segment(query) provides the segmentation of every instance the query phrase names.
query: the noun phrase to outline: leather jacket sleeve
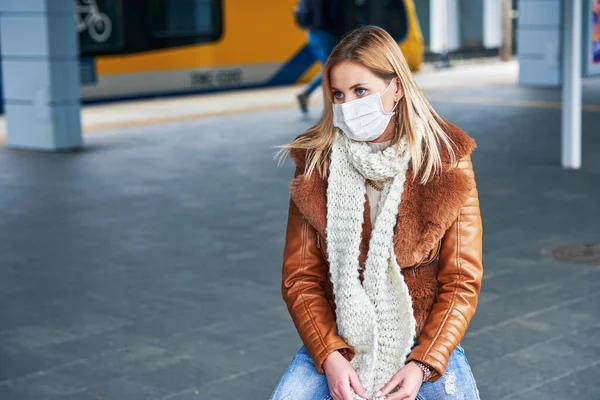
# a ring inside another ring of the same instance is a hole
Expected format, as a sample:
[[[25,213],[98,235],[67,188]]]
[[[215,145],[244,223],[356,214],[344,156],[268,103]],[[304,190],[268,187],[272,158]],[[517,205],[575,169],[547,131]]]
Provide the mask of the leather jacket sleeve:
[[[297,330],[318,371],[324,374],[323,363],[328,355],[337,350],[349,360],[354,356],[354,351],[337,333],[335,316],[326,294],[327,270],[326,262],[317,243],[316,231],[305,219],[294,203],[290,202],[282,276],[282,294]]]
[[[450,356],[463,337],[477,306],[483,272],[482,259],[482,224],[477,190],[470,155],[459,160],[458,167],[468,175],[473,185],[469,197],[456,220],[444,234],[440,253],[438,279],[440,285],[437,298],[415,346],[406,361],[416,360],[428,365],[435,370],[428,380],[434,381],[444,374]]]

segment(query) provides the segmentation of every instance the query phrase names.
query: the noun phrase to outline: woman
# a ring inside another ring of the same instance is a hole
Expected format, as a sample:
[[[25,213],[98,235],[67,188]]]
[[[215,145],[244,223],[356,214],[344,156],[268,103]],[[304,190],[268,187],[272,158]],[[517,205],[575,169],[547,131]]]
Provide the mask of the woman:
[[[459,129],[440,118],[414,83],[405,60],[393,38],[380,27],[366,26],[351,32],[335,48],[324,66],[323,81],[325,104],[323,116],[317,124],[285,147],[298,167],[292,184],[283,270],[282,294],[303,343],[272,395],[271,399],[332,399],[339,400],[385,398],[389,400],[412,399],[479,399],[478,390],[460,342],[475,311],[482,277],[482,229],[478,198],[470,157],[475,142]]]

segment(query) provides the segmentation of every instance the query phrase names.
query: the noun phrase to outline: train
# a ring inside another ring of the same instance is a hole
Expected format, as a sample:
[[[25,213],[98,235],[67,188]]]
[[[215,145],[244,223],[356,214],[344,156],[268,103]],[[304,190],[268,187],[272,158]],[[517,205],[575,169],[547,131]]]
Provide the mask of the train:
[[[136,2],[123,0],[77,0],[75,19],[80,41],[81,64],[82,100],[87,103],[254,88],[294,84],[310,80],[320,69],[307,44],[307,33],[295,24],[293,12],[298,0],[140,0]],[[386,28],[397,41],[412,70],[418,70],[423,62],[423,39],[413,0],[339,0],[344,28],[348,30],[364,24],[374,24]]]

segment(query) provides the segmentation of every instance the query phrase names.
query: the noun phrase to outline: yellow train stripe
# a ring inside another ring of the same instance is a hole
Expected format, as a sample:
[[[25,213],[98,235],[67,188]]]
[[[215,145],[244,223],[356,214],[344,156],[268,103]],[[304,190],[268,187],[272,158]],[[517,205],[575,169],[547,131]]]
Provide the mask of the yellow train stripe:
[[[307,82],[315,76],[320,70],[322,66],[320,62],[315,62],[301,75],[297,81],[297,83],[303,82]]]

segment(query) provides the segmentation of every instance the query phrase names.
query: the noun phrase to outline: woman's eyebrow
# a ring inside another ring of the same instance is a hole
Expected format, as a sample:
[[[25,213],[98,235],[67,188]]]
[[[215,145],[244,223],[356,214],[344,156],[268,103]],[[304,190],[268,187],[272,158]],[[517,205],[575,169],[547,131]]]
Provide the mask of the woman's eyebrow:
[[[348,89],[351,90],[358,87],[363,86],[368,86],[368,83],[358,83],[353,85]],[[331,89],[333,91],[341,91],[335,87],[332,86]]]
[[[366,83],[358,83],[350,87],[350,91],[351,90],[358,87],[363,86],[368,86],[368,84]]]

